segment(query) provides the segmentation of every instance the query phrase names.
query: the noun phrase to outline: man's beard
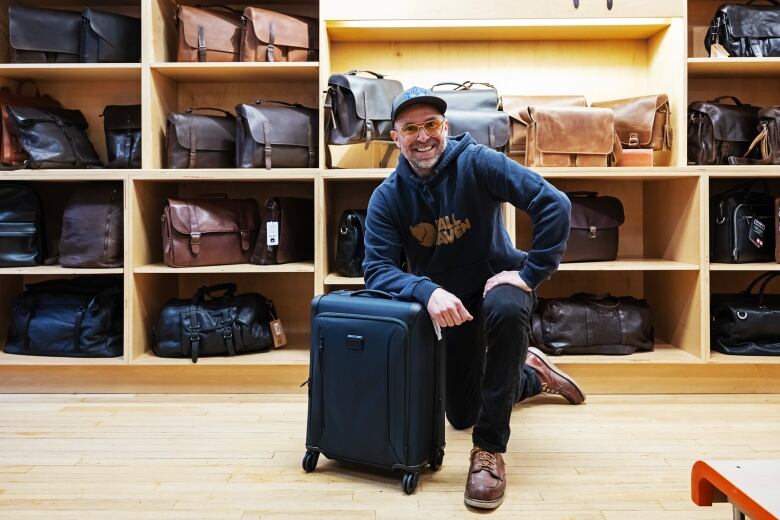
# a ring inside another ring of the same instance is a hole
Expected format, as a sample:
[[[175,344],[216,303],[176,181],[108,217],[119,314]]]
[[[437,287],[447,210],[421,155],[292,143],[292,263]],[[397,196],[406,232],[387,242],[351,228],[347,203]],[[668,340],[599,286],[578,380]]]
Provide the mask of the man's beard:
[[[446,146],[446,138],[439,143],[434,156],[428,159],[419,160],[413,157],[407,157],[407,159],[414,170],[418,172],[422,170],[430,170],[437,163],[443,154]]]

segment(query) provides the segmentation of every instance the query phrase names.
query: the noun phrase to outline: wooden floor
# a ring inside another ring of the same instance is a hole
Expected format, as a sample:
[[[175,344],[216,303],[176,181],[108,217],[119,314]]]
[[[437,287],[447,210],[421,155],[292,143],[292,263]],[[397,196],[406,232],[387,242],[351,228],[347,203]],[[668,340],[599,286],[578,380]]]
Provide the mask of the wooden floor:
[[[424,472],[416,494],[405,497],[396,476],[353,468],[321,459],[316,473],[306,475],[299,466],[304,452],[306,401],[302,395],[0,395],[0,518],[18,520],[37,518],[50,520],[107,518],[112,520],[243,519],[449,519],[479,516],[465,508],[462,497],[471,435],[448,428],[445,464],[438,473]],[[506,501],[490,518],[638,520],[649,519],[730,519],[730,507],[697,508],[690,502],[690,467],[697,458],[780,458],[780,395],[698,395],[690,396],[592,396],[585,406],[570,406],[550,397],[516,407],[512,417],[512,433],[507,460],[509,486]]]

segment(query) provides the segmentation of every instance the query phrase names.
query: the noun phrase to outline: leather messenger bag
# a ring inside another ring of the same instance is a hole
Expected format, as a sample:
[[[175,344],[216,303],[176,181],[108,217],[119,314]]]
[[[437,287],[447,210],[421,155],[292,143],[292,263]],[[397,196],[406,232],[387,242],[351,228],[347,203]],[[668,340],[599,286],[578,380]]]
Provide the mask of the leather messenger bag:
[[[177,13],[178,37],[177,62],[236,62],[240,61],[241,35],[243,26],[241,13],[225,7],[225,12],[215,10],[217,6],[209,9],[189,6],[180,6]]]
[[[255,199],[200,198],[191,199],[168,199],[161,221],[165,264],[170,267],[188,267],[248,263],[257,236],[259,224],[259,209]]]
[[[82,62],[89,63],[137,63],[141,61],[141,19],[85,8],[82,12],[82,24],[80,50]]]
[[[623,206],[619,199],[609,196],[598,196],[597,192],[566,192],[572,204],[571,215],[571,228],[565,251],[561,261],[566,262],[601,261],[611,261],[616,259],[619,241],[619,228],[624,222],[624,211]]]
[[[47,95],[41,95],[37,87],[34,96],[21,95],[21,90],[24,84],[30,81],[20,81],[14,92],[4,87],[0,89],[0,110],[2,114],[1,130],[2,136],[2,153],[0,160],[5,166],[21,165],[27,157],[23,147],[13,132],[9,114],[6,110],[6,106],[49,108],[62,108],[59,102]]]
[[[611,110],[605,108],[579,107],[530,107],[528,110],[530,123],[527,131],[526,156],[527,165],[537,167],[558,167],[581,166],[601,167],[614,165],[620,160],[622,147],[614,129],[613,114]]]
[[[257,7],[246,7],[243,12],[243,18],[245,22],[241,40],[241,53],[240,60],[244,62],[293,62],[316,61],[318,57],[318,23],[316,19],[298,16],[293,16],[270,10]]]
[[[277,101],[267,101],[259,100],[254,104],[242,104],[236,106],[237,120],[236,145],[237,166],[243,168],[265,167],[267,170],[273,167],[292,168],[313,168],[318,166],[318,137],[317,110],[300,105]]]
[[[170,113],[167,118],[166,168],[231,168],[235,166],[235,144],[236,122],[235,117],[228,112],[217,108],[203,107],[189,108],[185,113]],[[221,112],[221,116],[193,114],[193,111],[209,110]]]
[[[492,84],[479,82],[467,81],[462,83],[450,82],[444,82],[433,85],[430,90],[437,96],[445,100],[447,104],[447,114],[449,117],[449,111],[454,110],[475,111],[473,110],[488,111],[496,111],[500,109],[500,100],[496,89]],[[442,86],[454,86],[454,89],[447,90],[435,89]],[[477,85],[485,88],[472,88]]]
[[[313,199],[294,197],[272,197],[267,200],[262,210],[262,218],[259,235],[250,261],[255,264],[265,265],[282,264],[292,262],[311,261],[314,257],[314,228]]]
[[[65,11],[15,5],[10,5],[9,10],[9,28],[11,51],[11,61],[15,63],[76,63],[80,61],[80,38],[82,19],[80,13],[72,11]]]
[[[432,91],[447,102],[447,110],[445,115],[448,122],[448,131],[450,135],[456,135],[467,132],[479,143],[499,151],[505,151],[509,140],[510,124],[509,115],[499,110],[500,103],[497,91],[494,86],[488,83],[480,83],[467,81],[463,83],[439,83],[430,87]],[[451,90],[434,90],[442,85],[451,85],[456,87]],[[477,85],[487,88],[472,88]]]
[[[672,129],[670,125],[670,108],[667,94],[658,94],[639,97],[591,103],[591,106],[613,109],[615,129],[619,137],[623,148],[640,148],[651,149],[655,151],[671,150],[672,138]]]
[[[741,156],[731,156],[727,159],[730,165],[780,165],[780,129],[778,125],[780,124],[780,106],[773,106],[759,110],[758,115],[758,129],[759,133],[751,143],[747,151]],[[756,149],[760,158],[753,158],[756,154]]]
[[[728,164],[731,156],[744,157],[757,133],[759,107],[741,103],[735,96],[722,96],[710,101],[694,101],[688,105],[688,125],[687,154],[689,163],[700,165]],[[724,99],[731,99],[735,104],[719,103]]]
[[[530,123],[527,107],[568,106],[587,107],[586,97],[581,95],[557,96],[538,96],[502,95],[502,101],[503,109],[508,115],[510,119],[510,138],[507,154],[514,156],[519,156],[520,163],[525,163],[527,128]]]
[[[545,353],[555,355],[580,354],[597,354],[620,355],[631,354],[637,351],[652,351],[654,343],[654,331],[651,310],[646,301],[627,296],[617,297],[607,294],[576,293],[569,298],[551,299],[540,299],[532,317],[531,343]]]
[[[752,5],[752,0],[744,4],[724,4],[719,7],[712,21],[704,42],[707,51],[711,54],[713,46],[718,45],[732,57],[773,57],[780,56],[780,32],[778,28],[780,24],[780,3],[776,0],[769,0],[770,5]]]

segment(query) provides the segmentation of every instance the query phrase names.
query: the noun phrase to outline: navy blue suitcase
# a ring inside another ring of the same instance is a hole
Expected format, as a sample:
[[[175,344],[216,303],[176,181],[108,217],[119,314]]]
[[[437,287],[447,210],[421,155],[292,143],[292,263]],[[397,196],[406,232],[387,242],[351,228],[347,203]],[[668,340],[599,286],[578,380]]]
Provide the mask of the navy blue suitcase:
[[[442,463],[444,454],[444,347],[426,310],[419,303],[393,299],[392,295],[378,291],[363,290],[354,292],[340,291],[315,297],[312,302],[311,346],[307,435],[303,467],[306,472],[314,471],[320,453],[328,458],[403,471],[403,490],[410,495],[416,488],[421,470],[426,464],[436,471]]]

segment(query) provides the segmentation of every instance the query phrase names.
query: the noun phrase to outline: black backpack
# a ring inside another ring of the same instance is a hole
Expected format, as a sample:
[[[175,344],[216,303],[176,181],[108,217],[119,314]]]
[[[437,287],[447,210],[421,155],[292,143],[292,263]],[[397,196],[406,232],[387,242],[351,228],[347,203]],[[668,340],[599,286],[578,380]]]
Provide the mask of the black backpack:
[[[0,183],[0,267],[15,267],[40,265],[44,257],[44,247],[45,243],[43,231],[41,205],[36,193],[30,187],[19,184]]]

